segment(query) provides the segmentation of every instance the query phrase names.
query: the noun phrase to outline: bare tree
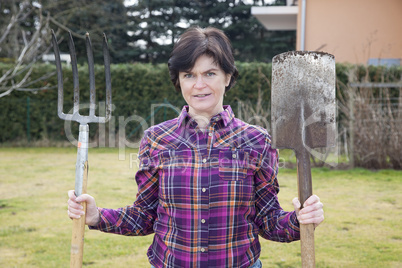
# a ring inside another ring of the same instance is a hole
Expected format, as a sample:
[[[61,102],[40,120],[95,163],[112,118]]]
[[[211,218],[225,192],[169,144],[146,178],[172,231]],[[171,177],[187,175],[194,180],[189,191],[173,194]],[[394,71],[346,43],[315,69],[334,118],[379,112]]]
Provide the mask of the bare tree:
[[[402,169],[402,126],[401,122],[402,114],[402,90],[400,77],[395,77],[391,76],[385,77],[383,73],[378,73],[378,81],[370,81],[369,70],[366,66],[365,76],[360,78],[358,76],[359,70],[356,68],[349,70],[348,75],[349,85],[341,84],[339,80],[337,85],[344,89],[338,91],[338,108],[345,117],[340,123],[347,129],[349,138],[348,142],[350,154],[350,160],[352,165],[373,169],[389,168]]]
[[[38,2],[32,2],[27,0],[21,1],[10,0],[3,3],[1,7],[2,15],[4,20],[0,25],[0,54],[8,59],[10,67],[0,75],[0,98],[8,95],[15,91],[33,91],[49,89],[49,85],[39,88],[31,88],[35,83],[48,77],[54,75],[54,73],[47,74],[33,81],[30,78],[35,63],[41,58],[43,54],[49,52],[49,24],[50,16],[45,17],[42,15],[41,6]],[[29,21],[30,23],[29,27],[24,27]]]

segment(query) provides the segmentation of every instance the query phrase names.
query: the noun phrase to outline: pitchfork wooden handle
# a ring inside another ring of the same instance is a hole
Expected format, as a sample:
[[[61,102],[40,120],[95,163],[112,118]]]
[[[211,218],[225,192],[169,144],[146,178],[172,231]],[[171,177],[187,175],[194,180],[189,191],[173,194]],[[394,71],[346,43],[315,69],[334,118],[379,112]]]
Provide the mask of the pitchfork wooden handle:
[[[70,268],[82,267],[83,259],[84,236],[85,230],[86,208],[86,202],[82,202],[81,204],[85,213],[81,218],[77,219],[73,219],[73,227],[72,234],[71,251],[70,264]],[[83,181],[82,188],[82,194],[86,193],[87,189],[88,173],[88,161],[86,161],[84,167]]]
[[[303,207],[304,202],[312,195],[312,183],[311,174],[310,159],[310,155],[306,148],[302,148],[300,151],[296,151],[297,163],[298,184],[299,194],[299,199]],[[314,237],[314,224],[300,224],[300,232],[301,250],[302,268],[311,268],[315,267],[315,260]]]

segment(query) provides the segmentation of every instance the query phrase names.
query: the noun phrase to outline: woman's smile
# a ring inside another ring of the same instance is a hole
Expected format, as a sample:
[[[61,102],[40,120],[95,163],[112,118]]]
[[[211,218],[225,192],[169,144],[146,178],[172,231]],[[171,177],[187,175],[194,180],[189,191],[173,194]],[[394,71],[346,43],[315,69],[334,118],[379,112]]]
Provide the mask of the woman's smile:
[[[207,97],[212,95],[210,94],[196,94],[198,95],[194,95],[194,97],[202,99]]]

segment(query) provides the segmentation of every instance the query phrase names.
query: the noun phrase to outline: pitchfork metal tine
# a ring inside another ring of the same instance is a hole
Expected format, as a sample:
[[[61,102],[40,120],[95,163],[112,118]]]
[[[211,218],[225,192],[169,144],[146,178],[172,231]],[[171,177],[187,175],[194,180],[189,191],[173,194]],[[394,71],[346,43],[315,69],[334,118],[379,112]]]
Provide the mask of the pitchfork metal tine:
[[[58,115],[61,119],[65,119],[65,115],[63,112],[63,104],[64,100],[63,91],[63,76],[60,58],[60,53],[55,34],[53,30],[51,30],[52,34],[52,43],[54,51],[56,68],[57,69],[58,85]]]
[[[106,121],[110,120],[111,116],[112,106],[112,89],[111,82],[110,61],[110,57],[106,34],[104,32],[103,37],[103,44],[104,64],[105,75],[106,91],[106,112],[105,119]]]
[[[74,105],[73,114],[79,114],[79,81],[77,64],[75,47],[72,36],[71,32],[69,32],[69,40],[68,44],[69,46],[70,54],[72,69],[73,78],[74,96]]]
[[[90,89],[90,107],[89,116],[94,118],[95,114],[95,103],[96,95],[95,82],[94,67],[94,63],[92,47],[91,41],[89,37],[89,33],[86,33],[86,47],[88,62],[89,79]]]

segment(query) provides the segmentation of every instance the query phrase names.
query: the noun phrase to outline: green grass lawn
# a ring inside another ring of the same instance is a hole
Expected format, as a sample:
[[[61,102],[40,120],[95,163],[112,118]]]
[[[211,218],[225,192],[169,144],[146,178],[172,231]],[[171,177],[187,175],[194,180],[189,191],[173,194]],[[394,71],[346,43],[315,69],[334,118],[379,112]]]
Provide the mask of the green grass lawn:
[[[75,148],[19,148],[12,149],[0,148],[0,267],[69,267],[72,222],[67,215],[67,190],[74,188],[76,152]],[[402,267],[402,172],[389,170],[371,171],[361,169],[347,170],[332,170],[322,168],[313,170],[313,190],[321,199],[324,204],[325,214],[325,221],[315,232],[316,267]],[[120,158],[118,149],[91,149],[89,153],[89,170],[88,192],[96,198],[98,206],[112,208],[124,206],[133,202],[137,192],[134,176],[136,170],[135,151],[127,150]],[[142,237],[126,237],[87,230],[85,236],[84,265],[88,267],[150,267],[145,253],[152,241],[152,236]],[[262,245],[261,259],[265,267],[301,267],[300,256],[300,243],[281,244],[261,239]],[[291,199],[297,195],[296,169],[280,169],[279,180],[281,187],[279,198],[284,209],[292,210]]]

